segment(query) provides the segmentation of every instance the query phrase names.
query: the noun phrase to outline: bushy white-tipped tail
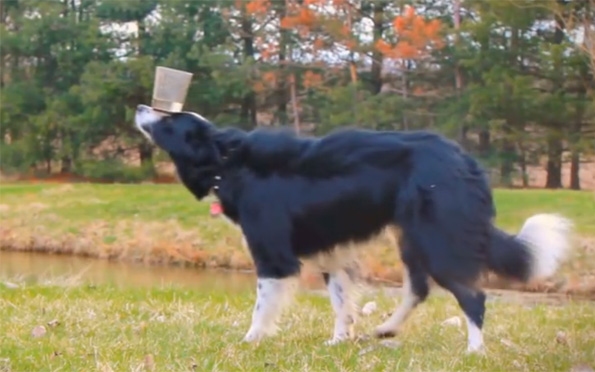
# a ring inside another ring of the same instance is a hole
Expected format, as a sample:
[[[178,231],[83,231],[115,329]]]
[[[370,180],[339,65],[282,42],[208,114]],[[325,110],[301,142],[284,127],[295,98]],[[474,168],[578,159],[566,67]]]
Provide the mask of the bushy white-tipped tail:
[[[544,279],[553,275],[566,257],[571,246],[571,235],[573,227],[573,223],[568,219],[556,214],[538,214],[527,219],[516,238],[524,243],[530,251],[532,258],[531,262],[530,279]]]

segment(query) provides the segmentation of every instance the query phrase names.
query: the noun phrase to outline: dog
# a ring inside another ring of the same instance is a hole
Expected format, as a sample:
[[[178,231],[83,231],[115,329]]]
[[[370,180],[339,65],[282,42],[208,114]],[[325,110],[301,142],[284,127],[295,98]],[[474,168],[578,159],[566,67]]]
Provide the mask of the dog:
[[[374,330],[376,338],[393,337],[414,309],[428,297],[430,291],[429,278],[452,293],[467,318],[467,352],[478,352],[484,349],[482,330],[484,319],[486,295],[477,283],[481,275],[490,271],[500,276],[523,282],[549,277],[554,274],[570,248],[571,221],[557,214],[537,214],[527,219],[518,234],[511,235],[494,226],[495,208],[487,176],[476,160],[455,143],[438,134],[427,131],[402,132],[343,129],[319,138],[304,138],[284,130],[258,129],[248,132],[233,128],[222,129],[198,114],[190,112],[164,113],[140,104],[135,113],[135,125],[149,140],[169,154],[182,183],[199,200],[213,192],[221,203],[225,216],[241,227],[256,269],[257,279],[256,298],[250,327],[242,340],[252,343],[275,333],[280,312],[293,295],[302,263],[308,259],[320,260],[325,267],[324,278],[335,315],[333,336],[326,344],[334,344],[353,338],[353,325],[356,316],[351,295],[353,279],[340,247],[370,239],[387,227],[396,226],[400,232],[398,248],[404,265],[403,298],[391,316]]]

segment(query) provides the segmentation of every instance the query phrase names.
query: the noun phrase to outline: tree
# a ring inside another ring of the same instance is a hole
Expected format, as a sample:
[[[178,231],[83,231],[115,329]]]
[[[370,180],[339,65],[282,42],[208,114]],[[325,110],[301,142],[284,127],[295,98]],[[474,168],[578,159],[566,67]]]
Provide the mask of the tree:
[[[464,0],[452,3],[434,0],[276,0],[116,1],[58,1],[8,0],[0,3],[0,86],[2,90],[0,140],[1,169],[17,171],[77,172],[91,164],[120,164],[137,158],[149,169],[161,155],[137,133],[132,124],[135,105],[151,100],[154,67],[163,65],[190,71],[194,77],[184,109],[199,112],[217,123],[250,129],[258,125],[292,125],[297,132],[325,133],[339,127],[353,126],[387,130],[433,129],[456,139],[492,170],[499,170],[501,185],[511,185],[521,173],[525,185],[529,184],[528,171],[544,162],[548,172],[548,187],[562,187],[561,168],[568,156],[571,164],[570,187],[580,189],[579,166],[594,150],[595,87],[592,56],[593,1]]]

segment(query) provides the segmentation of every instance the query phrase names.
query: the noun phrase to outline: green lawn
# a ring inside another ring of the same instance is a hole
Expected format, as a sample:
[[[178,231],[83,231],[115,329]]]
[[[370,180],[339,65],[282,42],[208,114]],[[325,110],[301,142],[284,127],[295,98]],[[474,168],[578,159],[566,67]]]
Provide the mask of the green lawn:
[[[257,345],[239,343],[249,325],[254,295],[253,291],[219,292],[197,286],[196,290],[173,288],[136,289],[107,286],[76,285],[65,287],[58,285],[8,288],[0,284],[0,371],[322,371],[569,371],[571,367],[585,364],[595,368],[595,305],[585,302],[570,302],[561,307],[496,300],[489,302],[485,328],[486,356],[465,356],[466,332],[464,327],[440,325],[443,320],[462,314],[452,297],[438,293],[431,297],[409,320],[393,344],[385,345],[374,339],[365,339],[331,347],[322,345],[332,332],[333,314],[327,299],[319,295],[302,292],[291,309],[283,314],[281,332]],[[379,310],[368,317],[361,318],[357,328],[359,334],[365,334],[382,321],[383,314],[392,310],[394,299],[378,294],[371,298],[378,302]],[[40,337],[33,337],[32,330],[42,324],[48,332]],[[58,325],[47,325],[57,319]]]
[[[196,227],[200,220],[208,216],[208,202],[199,202],[180,185],[136,184],[132,185],[114,184],[0,184],[0,203],[17,208],[34,203],[41,203],[49,207],[45,213],[52,213],[59,217],[62,223],[72,225],[100,220],[111,222],[122,220],[135,219],[146,221],[160,221],[175,220],[185,227]],[[562,190],[553,191],[547,190],[507,190],[495,189],[494,194],[498,212],[497,223],[504,228],[516,231],[525,219],[534,213],[547,212],[561,213],[573,219],[577,225],[578,232],[595,236],[595,192],[581,192]],[[1,210],[2,217],[10,218],[9,210]]]

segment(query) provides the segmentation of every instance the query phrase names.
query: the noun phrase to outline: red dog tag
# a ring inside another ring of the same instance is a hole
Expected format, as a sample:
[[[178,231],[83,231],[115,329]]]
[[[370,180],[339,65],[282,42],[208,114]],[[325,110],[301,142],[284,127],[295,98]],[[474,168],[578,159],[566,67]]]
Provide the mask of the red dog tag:
[[[210,212],[211,216],[216,216],[222,213],[223,213],[223,211],[220,203],[218,202],[212,202],[210,208]]]

